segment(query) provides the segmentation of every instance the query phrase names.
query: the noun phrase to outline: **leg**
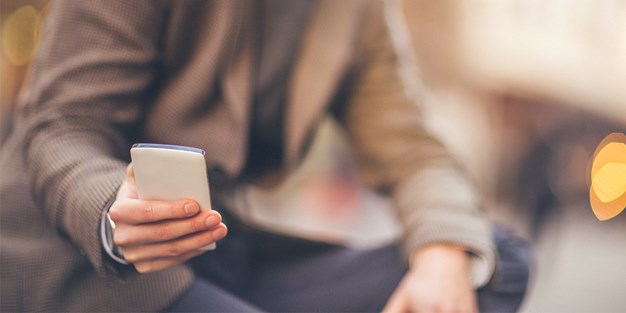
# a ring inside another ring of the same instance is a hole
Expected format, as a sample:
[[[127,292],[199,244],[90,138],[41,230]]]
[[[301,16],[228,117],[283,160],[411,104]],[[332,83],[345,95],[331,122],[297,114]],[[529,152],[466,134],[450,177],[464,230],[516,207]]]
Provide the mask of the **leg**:
[[[268,311],[380,311],[407,270],[406,261],[401,259],[398,246],[392,245],[372,250],[353,250],[338,246],[272,234],[249,228],[230,220],[230,234],[222,242],[218,249],[193,260],[197,274],[228,293]],[[488,285],[478,290],[477,295],[479,307],[483,312],[514,312],[520,307],[528,281],[530,253],[529,245],[502,228],[495,228],[494,235],[498,253],[496,274]],[[234,309],[224,311],[242,311]]]
[[[380,311],[406,270],[400,259],[396,245],[368,251],[358,251],[335,245],[311,241],[264,232],[246,226],[234,219],[228,221],[229,235],[219,243],[217,249],[192,260],[191,263],[198,276],[233,295],[266,311]],[[370,288],[355,288],[355,286],[362,286]],[[230,218],[225,212],[224,218]]]
[[[397,246],[387,246],[376,250],[360,251],[343,248],[330,248],[326,251],[303,257],[291,257],[285,260],[265,263],[257,272],[252,282],[248,300],[265,310],[274,311],[344,312],[380,312],[406,271],[406,267],[400,260]]]
[[[258,266],[254,273],[246,299],[265,310],[272,311],[338,311],[349,312],[380,311],[406,272],[408,266],[400,257],[398,247],[394,245],[367,251],[353,250],[330,245],[319,244],[316,248],[311,247],[312,253],[273,243],[273,248],[284,252],[256,258]],[[490,283],[477,291],[478,306],[482,312],[514,312],[518,310],[527,287],[530,261],[530,250],[528,244],[501,228],[496,228],[494,233],[498,254],[496,274]]]
[[[170,307],[165,312],[261,312],[261,310],[230,293],[203,279],[199,278],[193,282],[191,287]]]
[[[210,251],[189,261],[196,274],[196,278],[191,287],[166,311],[171,312],[261,312],[260,308],[254,306],[240,296],[245,293],[250,275],[250,265],[252,261],[250,257],[248,238],[244,235],[239,224],[231,220],[227,213],[223,214],[225,222],[229,225],[229,235],[220,242],[216,250]]]

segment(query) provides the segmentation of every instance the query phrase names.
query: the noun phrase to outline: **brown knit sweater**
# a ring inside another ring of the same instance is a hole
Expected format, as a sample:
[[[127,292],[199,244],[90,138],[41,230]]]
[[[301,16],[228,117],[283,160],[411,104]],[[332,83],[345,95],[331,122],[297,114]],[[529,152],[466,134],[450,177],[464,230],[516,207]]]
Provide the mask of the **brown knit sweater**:
[[[170,305],[194,279],[191,269],[185,265],[141,276],[131,268],[118,265],[104,253],[98,231],[103,206],[114,195],[123,178],[131,143],[141,141],[194,146],[205,149],[213,193],[217,193],[239,175],[245,163],[254,57],[250,19],[252,12],[249,1],[125,1],[54,1],[44,29],[43,39],[16,123],[17,127],[0,152],[0,231],[1,311],[158,311]],[[286,170],[293,169],[301,158],[308,134],[331,104],[350,137],[365,182],[391,197],[404,228],[403,245],[406,253],[431,242],[450,242],[464,245],[492,267],[494,257],[488,223],[471,188],[441,145],[423,129],[420,108],[407,95],[396,71],[397,61],[382,18],[382,7],[379,1],[321,0],[303,37],[303,44],[294,65],[285,111],[284,156]]]

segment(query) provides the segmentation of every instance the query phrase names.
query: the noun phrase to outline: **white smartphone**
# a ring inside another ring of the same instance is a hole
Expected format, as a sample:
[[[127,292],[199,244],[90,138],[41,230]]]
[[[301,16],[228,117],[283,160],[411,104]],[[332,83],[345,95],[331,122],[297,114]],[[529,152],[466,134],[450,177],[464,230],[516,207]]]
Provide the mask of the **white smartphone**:
[[[138,143],[133,145],[130,151],[132,160],[139,199],[146,200],[163,200],[192,199],[198,202],[202,210],[211,210],[210,192],[203,149],[183,146],[143,143]],[[212,250],[216,247],[215,243],[202,247],[202,250]]]

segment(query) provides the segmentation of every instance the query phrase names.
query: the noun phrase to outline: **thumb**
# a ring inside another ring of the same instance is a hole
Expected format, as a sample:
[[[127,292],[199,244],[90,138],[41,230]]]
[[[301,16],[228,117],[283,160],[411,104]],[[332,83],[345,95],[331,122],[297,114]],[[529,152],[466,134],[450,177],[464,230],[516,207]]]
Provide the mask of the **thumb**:
[[[126,181],[128,181],[132,183],[132,185],[135,185],[135,181],[134,168],[132,163],[131,163],[127,166],[126,173],[126,178],[125,176]]]
[[[117,198],[132,198],[137,199],[138,197],[135,181],[134,169],[132,163],[127,167],[124,181],[120,187],[117,194]]]

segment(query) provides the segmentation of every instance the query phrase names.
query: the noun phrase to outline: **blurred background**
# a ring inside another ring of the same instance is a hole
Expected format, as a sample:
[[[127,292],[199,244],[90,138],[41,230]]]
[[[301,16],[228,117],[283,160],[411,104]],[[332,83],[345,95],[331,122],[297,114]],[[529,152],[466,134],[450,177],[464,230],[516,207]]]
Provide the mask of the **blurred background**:
[[[522,312],[626,312],[626,244],[626,213],[600,223],[590,210],[586,180],[588,163],[597,145],[608,133],[626,131],[626,0],[472,0],[399,0],[387,2],[387,18],[397,46],[406,52],[402,53],[403,72],[418,74],[420,81],[409,81],[422,91],[428,125],[463,163],[483,195],[487,209],[496,222],[511,227],[533,244],[536,253],[531,285]],[[275,223],[285,232],[360,247],[380,245],[397,237],[398,229],[386,202],[361,186],[352,166],[344,138],[336,125],[330,120],[320,127],[311,152],[300,169],[279,188],[270,192],[250,187],[242,191],[242,197],[257,223]],[[0,5],[1,30],[0,145],[10,131],[20,89],[27,76],[49,0],[1,0]],[[288,210],[297,204],[302,210]]]
[[[626,214],[619,215],[611,221],[599,222],[589,207],[589,191],[586,182],[588,164],[596,146],[609,132],[626,132],[626,1],[616,0],[471,0],[446,0],[442,1],[408,0],[401,4],[414,49],[416,62],[431,104],[427,106],[432,127],[465,164],[481,189],[494,219],[515,229],[534,244],[536,262],[528,295],[522,308],[522,312],[626,312],[626,299],[623,288],[626,284]]]

